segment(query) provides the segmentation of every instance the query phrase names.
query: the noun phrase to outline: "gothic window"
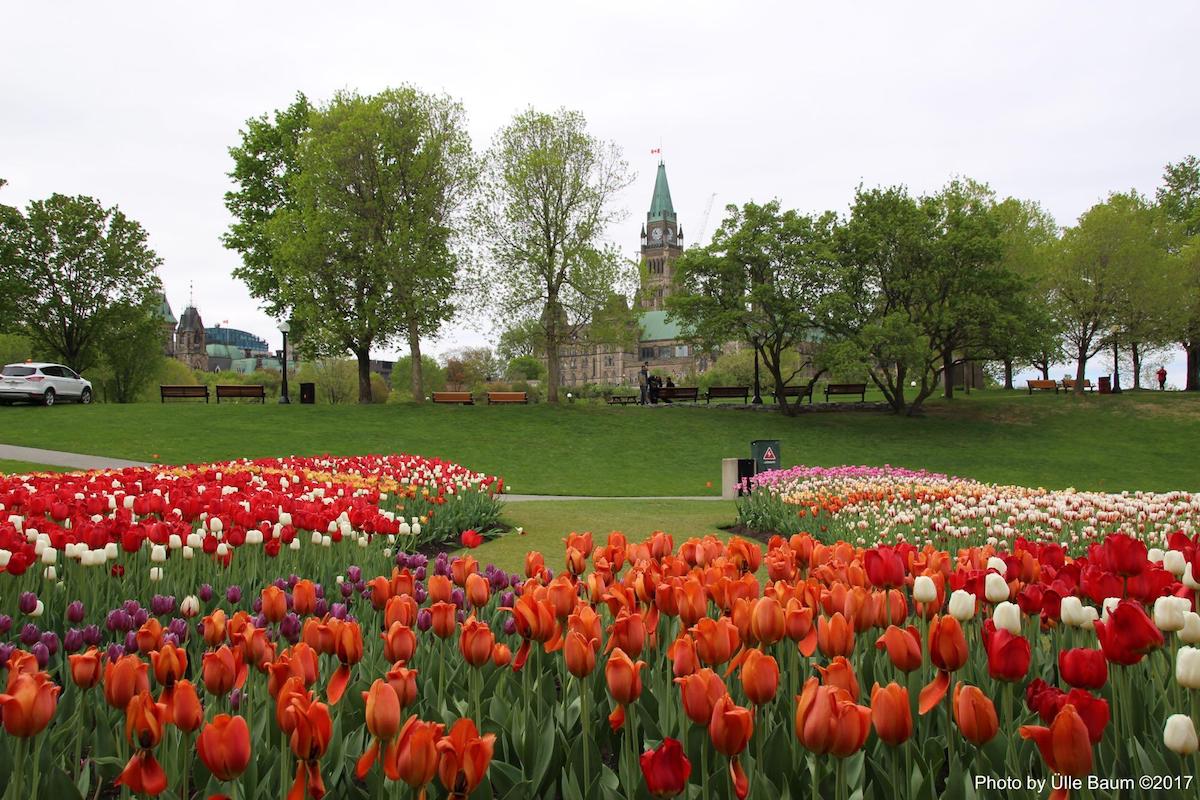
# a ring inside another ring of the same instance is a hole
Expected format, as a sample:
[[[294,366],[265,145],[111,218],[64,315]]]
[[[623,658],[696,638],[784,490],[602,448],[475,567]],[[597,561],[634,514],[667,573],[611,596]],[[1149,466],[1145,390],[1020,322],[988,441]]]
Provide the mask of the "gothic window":
[[[652,347],[641,347],[640,350],[640,356],[643,361],[655,358],[655,349]]]

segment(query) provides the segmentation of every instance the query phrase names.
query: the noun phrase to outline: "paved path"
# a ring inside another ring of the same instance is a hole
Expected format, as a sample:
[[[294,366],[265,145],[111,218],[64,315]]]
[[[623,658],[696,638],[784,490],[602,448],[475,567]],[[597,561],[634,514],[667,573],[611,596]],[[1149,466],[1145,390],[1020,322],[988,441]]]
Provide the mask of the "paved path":
[[[719,501],[723,499],[719,496],[580,496],[503,494],[503,499],[510,502],[537,501],[565,501],[588,500],[641,501]]]
[[[152,466],[147,463],[42,449],[0,444],[0,459],[15,460],[84,470],[95,469],[117,469],[125,467]]]

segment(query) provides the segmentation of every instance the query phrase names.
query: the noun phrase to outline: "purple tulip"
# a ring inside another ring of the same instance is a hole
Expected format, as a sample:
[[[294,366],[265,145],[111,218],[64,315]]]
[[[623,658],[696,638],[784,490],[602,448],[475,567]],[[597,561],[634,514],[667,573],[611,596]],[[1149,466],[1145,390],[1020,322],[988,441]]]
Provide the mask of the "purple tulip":
[[[111,632],[117,632],[126,629],[127,625],[123,623],[128,616],[123,609],[115,609],[107,613],[105,620],[105,626]]]
[[[40,669],[45,669],[49,661],[51,653],[45,644],[40,642],[34,644],[30,651],[35,658]]]
[[[340,620],[344,620],[347,616],[348,610],[346,605],[342,603],[334,603],[330,610],[330,614],[334,617]]]
[[[428,595],[427,587],[422,583],[415,584],[414,593],[414,598],[419,604],[424,603]]]
[[[33,593],[28,591],[20,593],[18,601],[18,608],[22,614],[30,614],[36,609],[38,597]]]
[[[136,600],[130,599],[123,603],[122,607],[129,615],[134,616],[142,608]]]
[[[18,639],[24,644],[28,646],[33,644],[39,640],[41,636],[41,630],[36,624],[30,623],[26,623],[22,628]]]
[[[16,649],[14,645],[9,643],[0,643],[0,663],[7,663],[12,654]]]
[[[356,583],[362,579],[362,572],[361,568],[355,565],[349,566],[346,571],[346,579],[353,583]]]
[[[120,644],[112,643],[107,649],[106,653],[107,657],[110,662],[114,662],[126,654],[124,649]]]
[[[516,626],[515,619],[509,615],[504,622],[503,629],[505,633],[511,635],[516,633]]]
[[[0,635],[7,635],[11,630],[13,623],[12,617],[6,614],[0,614]]]
[[[243,697],[243,693],[240,688],[236,688],[231,692],[229,700],[231,708],[235,711],[239,711]]]
[[[176,637],[177,642],[181,643],[187,640],[189,633],[189,626],[186,619],[177,617],[171,620],[167,627],[168,631]]]
[[[127,632],[125,638],[125,653],[130,654],[137,653],[139,649],[138,646],[135,632],[131,630],[132,631]]]
[[[326,595],[324,586],[320,583],[314,584],[315,592],[316,597],[320,599],[324,599]]]
[[[72,624],[78,624],[83,621],[85,614],[85,608],[83,602],[76,600],[68,604],[66,611],[66,617],[68,622]]]
[[[274,581],[274,586],[282,591],[286,591],[291,588],[288,583],[286,579],[279,578]]]
[[[511,591],[506,591],[500,597],[500,607],[505,608],[513,608],[515,601],[515,594]]]
[[[289,611],[281,621],[279,626],[281,635],[286,639],[293,644],[298,641],[301,630],[301,623],[299,617],[293,612]]]
[[[57,652],[60,644],[58,635],[52,631],[45,631],[40,638],[40,642],[47,647],[50,655],[55,655]]]
[[[149,620],[150,614],[148,610],[140,607],[133,616],[132,621],[132,627],[140,628],[143,625]]]
[[[287,583],[287,588],[289,589],[293,588],[300,581],[300,577],[294,573],[288,576]]]
[[[225,595],[228,602],[232,604],[236,604],[239,603],[242,597],[242,591],[240,587],[236,585],[234,585],[227,588]]]
[[[207,603],[212,600],[214,593],[212,586],[207,583],[201,585],[198,591],[198,597],[202,602]]]
[[[320,617],[324,616],[328,611],[329,606],[326,600],[322,598],[317,601],[314,607],[314,612],[315,616]]]
[[[408,556],[404,553],[397,553],[395,557],[394,562],[396,566],[402,569],[408,567]]]
[[[454,605],[460,609],[464,608],[465,602],[465,595],[462,589],[457,587],[452,590],[451,601]]]
[[[353,585],[344,581],[340,586],[340,592],[343,598],[348,598],[354,593],[355,589]]]
[[[70,628],[64,636],[63,642],[64,649],[69,652],[76,652],[82,650],[85,644],[83,632],[76,628]]]
[[[519,576],[514,574],[509,577],[509,586],[515,589],[522,584],[522,582]]]
[[[415,578],[419,581],[424,581],[427,575],[427,571],[426,566],[422,565],[417,568],[414,573]]]
[[[155,616],[166,616],[171,614],[175,611],[176,603],[174,596],[155,595],[152,599],[151,606],[151,610]]]
[[[83,627],[82,634],[85,645],[90,646],[95,646],[99,644],[102,639],[102,634],[98,625],[93,624]]]
[[[418,611],[417,618],[417,626],[420,631],[425,632],[431,628],[432,620],[432,616],[431,611],[427,608],[423,608]]]
[[[256,596],[253,600],[251,604],[251,612],[258,613],[262,611],[262,601],[261,596]]]
[[[456,622],[461,624],[465,619],[465,611],[460,609],[456,611]]]
[[[173,633],[167,632],[162,635],[162,645],[170,644],[176,646],[180,645],[179,638]]]

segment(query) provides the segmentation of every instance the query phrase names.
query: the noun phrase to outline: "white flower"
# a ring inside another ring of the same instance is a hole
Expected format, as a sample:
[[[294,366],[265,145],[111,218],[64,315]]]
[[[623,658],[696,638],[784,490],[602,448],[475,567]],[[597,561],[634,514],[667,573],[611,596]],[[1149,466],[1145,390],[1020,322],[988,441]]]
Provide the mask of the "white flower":
[[[161,567],[151,567],[150,570],[150,580],[153,582],[161,581],[163,572]]]
[[[1200,745],[1194,723],[1188,715],[1182,714],[1174,714],[1167,719],[1164,730],[1164,743],[1167,748],[1180,755],[1190,755],[1200,749]]]
[[[107,542],[104,547],[105,558],[110,561],[118,559],[119,553],[118,546],[116,542]]]
[[[6,567],[10,560],[12,555],[11,551],[4,549],[0,549],[0,567]]]
[[[992,603],[999,603],[1008,600],[1009,594],[1009,588],[1002,575],[990,571],[985,578],[985,595],[988,601]]]
[[[258,545],[262,544],[264,538],[262,532],[257,529],[251,529],[246,531],[245,539],[245,543],[249,545]]]
[[[925,575],[915,576],[912,593],[914,601],[925,604],[936,602],[937,598],[937,593],[936,586],[930,576]]]
[[[183,545],[183,539],[177,534],[170,534],[168,538],[168,548],[172,550],[179,550]]]
[[[195,551],[192,547],[188,546],[184,546],[181,550],[181,555],[184,560],[191,560],[194,556]]]
[[[975,613],[976,597],[965,590],[955,590],[951,595],[948,607],[949,614],[960,622],[966,621],[972,618]]]
[[[1192,563],[1189,562],[1186,566],[1183,575],[1182,581],[1186,587],[1194,591],[1200,590],[1200,584],[1194,579]]]
[[[1178,634],[1180,641],[1185,644],[1192,645],[1200,644],[1200,614],[1192,611],[1187,611],[1184,615],[1184,625]]]
[[[1060,605],[1060,618],[1064,624],[1074,627],[1080,627],[1084,620],[1083,607],[1080,598],[1073,596],[1062,597]]]
[[[52,565],[57,563],[57,558],[58,554],[56,549],[47,545],[41,552],[41,563],[48,565]]]
[[[289,545],[289,549],[293,551],[299,551],[301,546],[299,538],[293,538]]]
[[[227,557],[229,550],[228,546],[226,542],[221,542],[217,544],[216,553],[217,557]]]
[[[200,606],[198,598],[192,594],[184,597],[180,604],[180,613],[185,617],[192,618],[198,615],[200,610]]]
[[[993,613],[993,620],[997,628],[1005,629],[1014,634],[1020,635],[1021,631],[1021,612],[1019,606],[1011,602],[1005,601],[998,604]]]
[[[1190,609],[1190,602],[1182,598],[1170,596],[1158,597],[1154,605],[1153,616],[1155,624],[1163,632],[1176,632],[1182,630],[1184,623],[1184,612]]]
[[[1007,566],[1004,560],[996,556],[992,556],[988,560],[986,568],[988,569],[995,570],[1002,576],[1007,576]]]
[[[199,533],[193,532],[188,534],[186,541],[186,546],[196,549],[201,549],[203,546],[203,538]]]
[[[1183,553],[1176,550],[1171,550],[1166,553],[1163,560],[1163,567],[1177,578],[1183,575],[1187,563]]]
[[[1200,649],[1188,646],[1180,649],[1177,656],[1176,669],[1176,679],[1180,686],[1190,689],[1200,688]]]
[[[420,535],[421,531],[421,526],[418,521],[411,526],[411,531],[414,536]]]
[[[215,534],[220,533],[223,529],[223,521],[218,517],[213,517],[207,520],[209,530]]]
[[[320,532],[313,530],[311,537],[311,543],[315,545],[319,545],[322,539],[322,535]]]
[[[163,545],[153,544],[151,547],[151,552],[150,559],[152,563],[165,563],[167,559],[167,553],[166,549]]]
[[[51,565],[46,567],[44,571],[44,578],[48,581],[52,582],[57,580],[57,574],[55,566]]]
[[[1147,560],[1150,562],[1163,562],[1165,554],[1163,550],[1159,548],[1150,548],[1147,552]]]
[[[36,603],[34,610],[28,615],[31,617],[41,617],[45,611],[43,602],[39,599]]]
[[[322,537],[320,543],[322,547],[330,548],[332,544],[332,538],[327,535]]]

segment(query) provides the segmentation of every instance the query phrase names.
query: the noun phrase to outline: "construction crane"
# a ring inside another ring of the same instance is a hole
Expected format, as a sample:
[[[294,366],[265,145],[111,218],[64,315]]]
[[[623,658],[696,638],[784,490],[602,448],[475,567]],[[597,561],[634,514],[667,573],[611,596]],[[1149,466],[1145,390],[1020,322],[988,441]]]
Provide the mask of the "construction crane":
[[[717,193],[713,192],[710,196],[707,202],[702,216],[698,235],[691,240],[698,246],[703,246],[704,236],[707,230],[709,220],[714,201]]]

